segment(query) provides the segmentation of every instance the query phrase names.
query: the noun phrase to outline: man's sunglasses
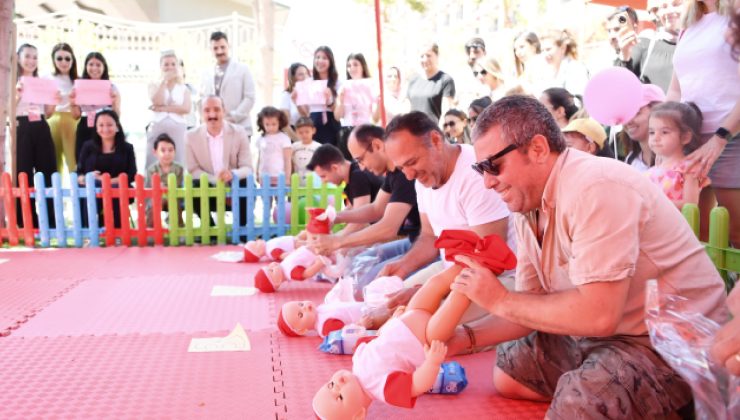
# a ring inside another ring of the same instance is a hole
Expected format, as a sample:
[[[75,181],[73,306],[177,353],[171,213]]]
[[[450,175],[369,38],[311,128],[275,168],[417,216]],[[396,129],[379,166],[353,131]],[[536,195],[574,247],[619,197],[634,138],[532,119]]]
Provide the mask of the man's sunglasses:
[[[63,61],[71,62],[72,61],[72,57],[66,56],[57,56],[56,55],[55,60],[60,62]]]
[[[488,173],[494,176],[498,176],[500,172],[499,164],[493,162],[498,159],[518,148],[518,146],[514,144],[511,144],[499,152],[482,160],[471,165],[474,170],[481,175],[484,175],[484,173]]]

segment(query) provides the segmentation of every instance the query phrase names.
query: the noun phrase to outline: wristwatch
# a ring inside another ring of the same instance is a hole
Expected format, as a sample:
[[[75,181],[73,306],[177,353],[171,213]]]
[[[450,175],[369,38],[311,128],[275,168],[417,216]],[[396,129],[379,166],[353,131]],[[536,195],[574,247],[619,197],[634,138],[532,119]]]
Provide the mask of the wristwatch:
[[[733,137],[731,132],[725,128],[723,127],[719,127],[714,133],[715,135],[728,141],[731,141]]]

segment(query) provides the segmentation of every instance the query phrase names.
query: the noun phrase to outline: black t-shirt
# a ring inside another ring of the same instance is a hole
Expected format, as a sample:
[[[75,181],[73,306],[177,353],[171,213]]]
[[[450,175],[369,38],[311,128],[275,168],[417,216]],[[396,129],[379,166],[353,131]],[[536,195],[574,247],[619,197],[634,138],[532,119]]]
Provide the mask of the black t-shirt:
[[[442,100],[446,97],[454,97],[456,93],[454,81],[451,76],[441,71],[428,79],[422,76],[417,77],[410,81],[407,91],[407,94],[410,101],[412,111],[421,111],[427,114],[436,122],[440,120],[442,109]]]
[[[615,66],[627,68],[640,78],[642,72],[642,82],[658,85],[665,92],[667,91],[671,81],[673,73],[673,66],[672,59],[676,47],[676,43],[660,39],[655,41],[653,48],[648,57],[648,52],[650,49],[650,40],[641,37],[637,44],[633,47],[632,54],[632,58],[628,61],[622,61],[617,58],[614,63]]]
[[[350,204],[354,204],[354,198],[359,197],[370,195],[370,202],[374,201],[377,195],[377,193],[383,183],[383,178],[375,175],[370,172],[362,170],[357,162],[353,161],[350,165],[349,175],[349,179],[345,189],[345,192]]]
[[[420,233],[421,225],[416,196],[415,181],[409,181],[399,169],[395,169],[394,171],[386,173],[385,179],[380,189],[390,194],[390,198],[389,203],[406,203],[412,206],[404,221],[398,231],[398,235],[407,235],[413,242]]]

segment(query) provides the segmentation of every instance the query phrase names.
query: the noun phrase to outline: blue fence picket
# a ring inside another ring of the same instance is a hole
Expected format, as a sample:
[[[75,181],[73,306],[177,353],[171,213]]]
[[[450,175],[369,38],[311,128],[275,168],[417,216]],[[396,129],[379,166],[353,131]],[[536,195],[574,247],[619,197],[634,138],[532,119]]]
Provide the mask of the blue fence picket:
[[[30,195],[35,196],[39,211],[38,210],[39,236],[42,247],[50,247],[50,222],[48,216],[48,210],[46,188],[44,177],[42,173],[36,173],[34,176],[34,184],[35,192]]]
[[[275,195],[276,197],[277,207],[274,230],[275,235],[280,236],[286,235],[287,227],[285,222],[286,210],[286,201],[289,195],[289,190],[285,183],[285,176],[281,174],[278,180],[278,187]]]
[[[52,174],[52,188],[54,211],[56,223],[54,231],[57,241],[57,247],[67,247],[67,242],[64,216],[63,212],[64,204],[64,192],[62,188],[62,182],[60,174],[56,172]]]

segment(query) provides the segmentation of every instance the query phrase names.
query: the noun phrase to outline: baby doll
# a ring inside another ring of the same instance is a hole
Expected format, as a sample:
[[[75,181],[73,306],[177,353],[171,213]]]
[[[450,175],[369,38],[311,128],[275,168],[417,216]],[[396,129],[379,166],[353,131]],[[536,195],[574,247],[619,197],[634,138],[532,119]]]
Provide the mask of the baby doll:
[[[388,321],[380,330],[377,338],[370,342],[359,345],[354,354],[352,371],[340,370],[317,392],[312,402],[314,412],[320,419],[364,419],[371,402],[377,399],[398,407],[413,408],[417,397],[432,388],[447,350],[444,344],[454,333],[455,327],[470,303],[467,297],[457,292],[450,292],[450,286],[463,267],[459,262],[429,280],[415,295],[404,312]],[[483,239],[469,231],[449,231],[443,231],[435,245],[439,248],[445,248],[445,258],[453,261],[458,254],[467,256],[497,274],[515,267],[516,259],[503,240],[493,234]],[[440,306],[440,301],[446,296],[445,302]]]
[[[312,277],[321,272],[330,277],[337,277],[341,275],[328,258],[317,255],[305,246],[301,246],[289,254],[280,262],[272,262],[258,271],[254,279],[255,287],[264,293],[272,293],[287,279],[301,281]],[[308,236],[320,234],[329,234],[331,222],[331,211],[317,208],[308,209],[309,219],[306,229]]]
[[[363,302],[338,302],[326,303],[316,306],[310,301],[293,301],[284,303],[279,313],[277,321],[278,329],[285,335],[291,337],[302,336],[312,330],[317,331],[320,336],[324,337],[333,331],[340,330],[346,325],[354,324],[358,322],[362,316]]]
[[[261,239],[247,242],[244,246],[244,262],[253,263],[259,262],[262,257],[266,257],[272,261],[281,261],[290,253],[294,251],[296,247],[297,237],[289,236],[281,236],[265,241]]]

